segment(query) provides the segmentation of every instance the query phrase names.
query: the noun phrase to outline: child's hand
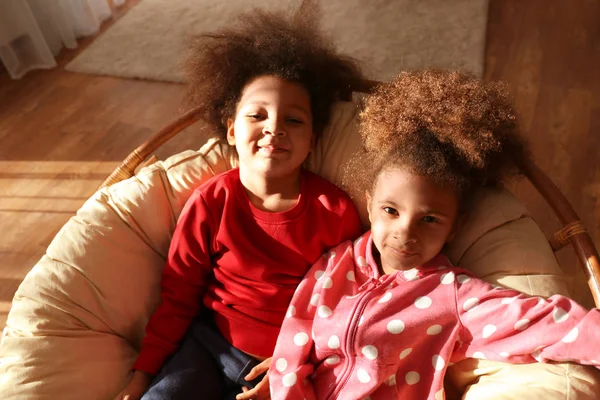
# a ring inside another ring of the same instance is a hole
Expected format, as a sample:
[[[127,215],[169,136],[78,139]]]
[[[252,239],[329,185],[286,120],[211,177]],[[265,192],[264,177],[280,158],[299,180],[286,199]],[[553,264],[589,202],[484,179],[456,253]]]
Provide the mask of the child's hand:
[[[248,389],[247,387],[243,387],[243,393],[237,395],[235,400],[266,400],[270,399],[270,391],[268,374],[266,374],[262,380],[252,389]],[[254,379],[269,369],[272,359],[271,357],[266,359],[252,369],[249,374],[244,377],[245,380],[249,381]]]
[[[135,370],[133,375],[127,386],[116,396],[114,400],[139,400],[142,396],[150,384],[152,380],[152,376],[148,374],[141,371]]]

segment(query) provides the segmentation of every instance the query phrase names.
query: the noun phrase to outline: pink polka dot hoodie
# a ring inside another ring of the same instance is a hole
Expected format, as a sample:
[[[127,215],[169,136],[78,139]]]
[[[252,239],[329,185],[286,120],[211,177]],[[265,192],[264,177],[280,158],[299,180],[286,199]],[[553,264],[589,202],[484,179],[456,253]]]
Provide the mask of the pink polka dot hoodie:
[[[369,232],[354,242],[343,243],[326,254],[313,266],[299,286],[290,305],[277,342],[269,374],[272,399],[386,399],[444,399],[443,379],[447,366],[468,357],[482,358],[515,363],[543,362],[548,360],[571,361],[599,366],[600,357],[600,313],[598,309],[588,311],[562,295],[546,299],[528,296],[516,291],[495,287],[450,264],[444,255],[439,255],[424,265],[410,270],[381,275],[371,253],[372,243]]]

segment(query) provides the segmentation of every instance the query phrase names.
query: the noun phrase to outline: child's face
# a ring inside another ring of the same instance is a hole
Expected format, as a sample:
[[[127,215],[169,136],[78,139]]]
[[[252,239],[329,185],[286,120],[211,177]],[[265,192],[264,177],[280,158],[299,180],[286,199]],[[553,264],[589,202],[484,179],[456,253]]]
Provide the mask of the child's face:
[[[266,177],[280,177],[297,172],[311,150],[313,145],[312,114],[309,94],[305,88],[296,83],[272,76],[261,76],[246,84],[237,107],[235,120],[229,120],[227,137],[230,145],[235,145],[239,157],[240,165],[250,169],[253,173]]]
[[[440,252],[446,242],[451,239],[458,213],[459,206],[457,197],[453,191],[435,185],[428,180],[399,168],[385,169],[380,174],[374,187],[372,197],[367,194],[368,209],[373,242],[380,254],[380,266],[384,273],[390,273],[396,270],[406,270],[423,264],[430,260]]]

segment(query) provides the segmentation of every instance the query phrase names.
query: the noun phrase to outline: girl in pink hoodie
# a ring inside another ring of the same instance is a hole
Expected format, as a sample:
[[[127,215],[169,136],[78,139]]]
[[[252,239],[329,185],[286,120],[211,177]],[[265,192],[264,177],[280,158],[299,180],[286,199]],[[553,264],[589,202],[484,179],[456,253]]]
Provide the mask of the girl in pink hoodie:
[[[555,360],[600,366],[600,313],[598,309],[587,310],[565,297],[538,298],[494,286],[452,265],[443,254],[444,245],[451,240],[473,193],[482,187],[500,184],[529,155],[517,129],[514,110],[502,86],[495,83],[486,83],[456,72],[425,71],[418,73],[403,73],[392,82],[381,86],[367,101],[362,117],[362,133],[365,150],[358,160],[352,179],[367,179],[367,199],[371,230],[353,242],[345,242],[324,255],[310,270],[296,291],[283,324],[269,371],[272,399],[444,399],[443,379],[447,366],[468,357],[482,358],[515,363]]]

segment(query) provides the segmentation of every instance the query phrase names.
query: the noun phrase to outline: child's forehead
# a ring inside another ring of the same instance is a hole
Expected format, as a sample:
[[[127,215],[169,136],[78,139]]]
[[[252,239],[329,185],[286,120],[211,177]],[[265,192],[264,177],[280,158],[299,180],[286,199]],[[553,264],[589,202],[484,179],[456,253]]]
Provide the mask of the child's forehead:
[[[430,206],[447,204],[452,205],[458,203],[458,198],[455,193],[450,189],[437,184],[431,178],[413,173],[406,168],[398,167],[383,169],[377,177],[375,188],[375,195],[382,201],[395,201],[399,203],[407,202],[420,203]]]
[[[310,96],[307,89],[299,83],[275,76],[270,75],[266,75],[255,78],[246,84],[242,90],[240,98],[240,104],[249,104],[266,105],[275,102],[301,106],[310,105]]]

